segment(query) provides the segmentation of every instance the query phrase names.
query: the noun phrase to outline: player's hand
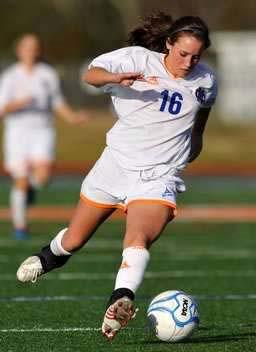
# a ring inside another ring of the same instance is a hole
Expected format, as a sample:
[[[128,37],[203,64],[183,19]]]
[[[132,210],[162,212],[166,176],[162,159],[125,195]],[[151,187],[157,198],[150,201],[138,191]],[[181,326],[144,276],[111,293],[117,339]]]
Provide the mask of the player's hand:
[[[33,98],[29,96],[22,98],[13,100],[6,104],[2,111],[2,114],[5,115],[9,113],[12,113],[17,111],[22,110],[32,104]]]
[[[127,86],[128,87],[132,85],[136,80],[143,80],[143,78],[144,78],[142,73],[131,73],[127,72],[129,73],[121,73],[113,74],[113,83],[117,83],[123,86]]]
[[[28,107],[32,102],[33,98],[31,97],[23,97],[25,98],[18,99],[14,101],[13,102],[13,103],[16,107],[18,109],[22,109]]]
[[[87,123],[89,121],[90,117],[90,116],[89,112],[83,109],[76,111],[74,114],[71,122],[74,124],[80,124]]]

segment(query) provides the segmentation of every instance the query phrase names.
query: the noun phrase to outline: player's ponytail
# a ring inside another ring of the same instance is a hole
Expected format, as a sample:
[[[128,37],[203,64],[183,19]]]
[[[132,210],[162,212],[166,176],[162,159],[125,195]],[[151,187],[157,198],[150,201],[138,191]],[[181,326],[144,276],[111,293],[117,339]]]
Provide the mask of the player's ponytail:
[[[153,51],[162,52],[166,51],[166,40],[169,36],[169,32],[171,27],[173,23],[172,17],[162,12],[158,12],[148,16],[143,19],[141,24],[129,33],[128,40],[128,45],[133,46],[141,46]]]

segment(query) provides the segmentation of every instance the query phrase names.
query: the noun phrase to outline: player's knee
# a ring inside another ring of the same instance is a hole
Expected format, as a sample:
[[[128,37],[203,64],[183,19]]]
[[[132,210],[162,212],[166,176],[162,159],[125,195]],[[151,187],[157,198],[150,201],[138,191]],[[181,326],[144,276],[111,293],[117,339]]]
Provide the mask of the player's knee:
[[[50,180],[50,175],[41,175],[41,176],[34,178],[34,183],[36,187],[40,189],[46,187],[48,184]]]
[[[124,247],[138,247],[149,248],[152,241],[151,237],[152,236],[142,231],[136,230],[138,231],[129,232],[131,231],[126,232],[124,240]]]
[[[18,178],[20,179],[15,179],[13,183],[14,188],[15,188],[22,191],[26,192],[28,190],[29,184],[28,179],[26,178]]]

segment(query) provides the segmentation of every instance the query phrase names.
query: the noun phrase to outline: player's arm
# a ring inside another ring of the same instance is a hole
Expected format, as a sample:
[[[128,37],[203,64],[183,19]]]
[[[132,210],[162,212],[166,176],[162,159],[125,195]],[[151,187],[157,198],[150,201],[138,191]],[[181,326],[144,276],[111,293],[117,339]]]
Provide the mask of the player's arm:
[[[91,67],[83,74],[82,79],[83,81],[96,87],[101,87],[107,84],[119,84],[125,86],[131,86],[134,82],[135,80],[142,79],[143,77],[141,73],[128,72],[126,73],[114,73],[110,72],[103,68],[99,67]]]
[[[89,114],[87,111],[83,110],[74,110],[68,103],[64,102],[61,103],[54,107],[54,113],[65,121],[72,124],[77,124],[81,123],[86,122],[89,120]]]
[[[199,155],[202,149],[203,145],[203,135],[205,128],[211,109],[212,108],[201,108],[197,114],[195,122],[193,127],[191,139],[191,148],[189,158],[189,162],[191,162],[196,159]]]
[[[2,107],[1,111],[1,115],[5,116],[4,115],[16,112],[24,109],[30,105],[32,101],[32,98],[30,97],[24,97],[26,98],[16,99],[11,101],[7,103]]]
[[[62,94],[59,77],[55,71],[51,69],[50,84],[51,89],[50,91],[52,99],[52,109],[54,113],[56,116],[61,118],[65,121],[72,124],[77,124],[87,122],[89,118],[89,115],[87,111],[83,110],[74,110],[66,101]]]

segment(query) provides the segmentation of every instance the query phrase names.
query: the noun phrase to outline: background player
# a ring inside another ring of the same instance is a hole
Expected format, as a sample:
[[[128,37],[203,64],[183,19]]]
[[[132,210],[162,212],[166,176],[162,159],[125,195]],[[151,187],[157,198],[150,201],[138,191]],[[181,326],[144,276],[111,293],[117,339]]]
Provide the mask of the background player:
[[[134,315],[134,300],[136,292],[142,281],[149,258],[149,247],[156,241],[167,224],[176,214],[176,193],[185,191],[185,186],[180,174],[187,164],[198,156],[202,148],[202,134],[216,96],[216,83],[213,73],[206,65],[199,63],[202,53],[209,47],[210,43],[207,26],[200,18],[188,16],[180,18],[173,23],[171,16],[160,13],[146,18],[143,24],[130,33],[129,42],[131,46],[102,55],[93,60],[88,70],[84,75],[85,81],[110,93],[119,120],[107,134],[107,146],[102,155],[84,181],[81,190],[81,199],[76,209],[68,229],[61,230],[50,244],[35,255],[26,259],[19,268],[16,276],[21,282],[36,281],[39,276],[65,263],[73,253],[84,245],[103,221],[111,215],[116,208],[121,208],[127,213],[126,226],[123,243],[122,263],[116,278],[114,290],[108,303],[102,326],[102,333],[111,340],[121,328],[125,326]]]
[[[87,114],[83,111],[75,112],[65,101],[61,92],[59,79],[56,72],[52,67],[41,60],[42,50],[41,41],[37,35],[28,33],[23,35],[17,42],[16,49],[17,62],[6,69],[2,74],[0,85],[0,109],[1,115],[4,119],[4,167],[14,180],[10,195],[10,204],[15,237],[21,239],[28,237],[27,218],[27,206],[33,202],[35,188],[40,188],[48,182],[53,167],[55,144],[55,132],[53,115],[56,114],[71,123],[79,123],[87,120]]]

